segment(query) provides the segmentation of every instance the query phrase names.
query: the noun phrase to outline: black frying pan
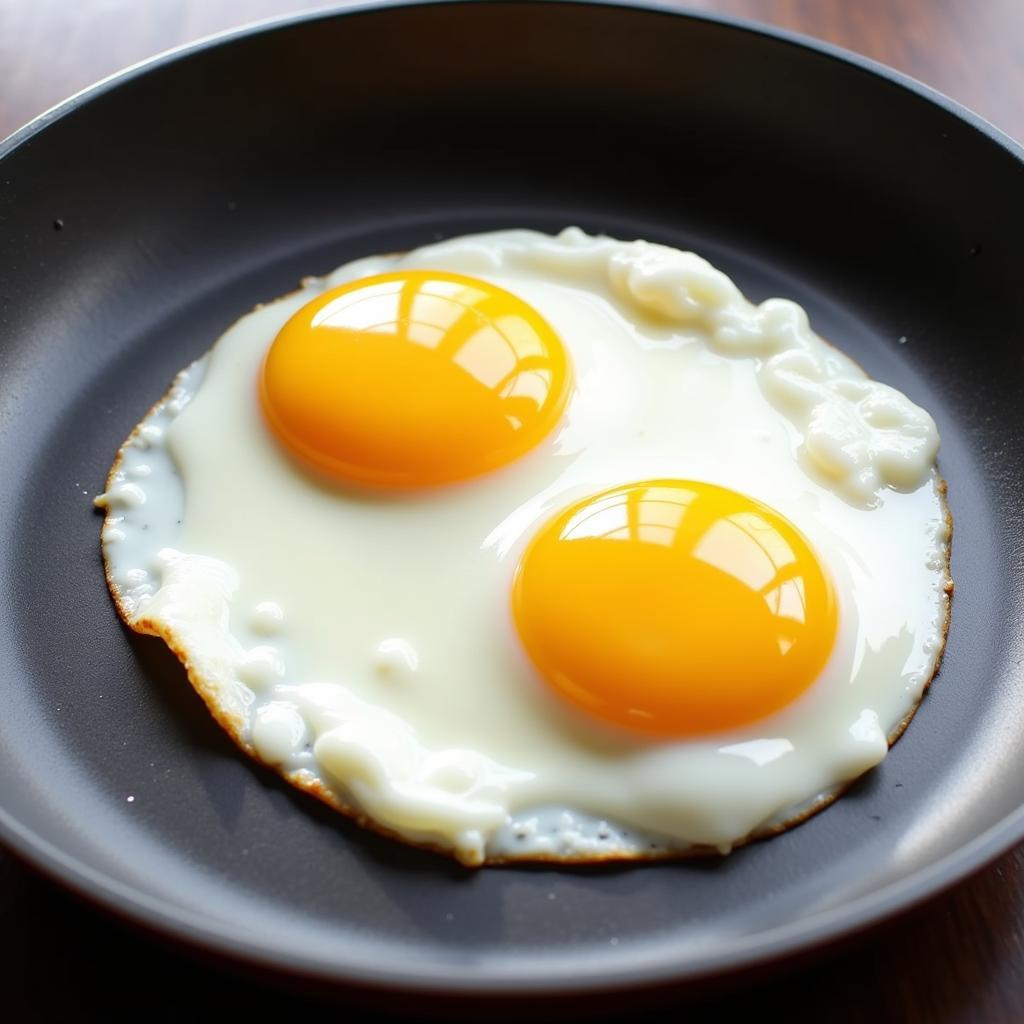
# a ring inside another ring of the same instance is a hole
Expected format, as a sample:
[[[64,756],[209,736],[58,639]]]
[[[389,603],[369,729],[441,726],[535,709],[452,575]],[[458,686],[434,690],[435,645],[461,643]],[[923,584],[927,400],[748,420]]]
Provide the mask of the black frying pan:
[[[1020,239],[1024,238],[1024,160],[1020,149],[979,120],[904,78],[826,47],[728,22],[649,7],[560,3],[390,5],[311,15],[197,45],[120,76],[42,117],[0,147],[0,686],[0,834],[13,849],[74,889],[164,933],[275,969],[404,990],[466,992],[594,992],[742,969],[865,927],[954,882],[1024,837],[1024,701],[1021,696],[1024,434]],[[91,503],[119,442],[178,371],[244,310],[348,259],[472,230],[520,225],[554,231],[566,225],[696,249],[732,275],[753,300],[780,293],[805,304],[818,331],[936,415],[956,525],[953,568],[957,589],[946,663],[911,728],[884,764],[808,825],[717,862],[596,870],[501,869],[469,873],[444,859],[381,840],[344,822],[245,760],[214,725],[163,646],[125,633],[105,593]]]

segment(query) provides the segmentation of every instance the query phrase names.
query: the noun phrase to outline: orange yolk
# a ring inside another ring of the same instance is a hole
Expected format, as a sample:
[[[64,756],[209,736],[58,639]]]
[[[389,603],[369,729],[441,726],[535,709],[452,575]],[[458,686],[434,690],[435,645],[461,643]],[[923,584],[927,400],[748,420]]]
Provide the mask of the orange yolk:
[[[784,518],[765,505],[736,492],[710,484],[673,480],[654,480],[609,489],[568,507],[538,532],[520,559],[513,586],[513,614],[521,640],[544,679],[565,699],[609,722],[667,737],[692,736],[730,729],[769,715],[794,700],[814,682],[830,655],[837,631],[837,610],[832,585],[806,539]]]
[[[259,394],[266,419],[281,442],[307,464],[342,481],[379,487],[412,488],[441,484],[485,473],[520,457],[550,433],[563,411],[571,385],[571,370],[559,336],[535,310],[513,294],[484,281],[448,272],[413,270],[373,276],[331,289],[299,310],[281,329],[264,359]]]

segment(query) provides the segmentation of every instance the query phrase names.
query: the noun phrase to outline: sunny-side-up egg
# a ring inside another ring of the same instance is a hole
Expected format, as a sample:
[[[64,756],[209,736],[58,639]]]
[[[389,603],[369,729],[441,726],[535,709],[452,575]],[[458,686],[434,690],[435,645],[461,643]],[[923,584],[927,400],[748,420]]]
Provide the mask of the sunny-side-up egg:
[[[504,860],[642,858],[723,851],[801,820],[882,759],[918,703],[938,664],[947,625],[949,521],[935,459],[939,440],[931,416],[814,335],[800,306],[777,298],[752,306],[726,276],[692,253],[567,230],[556,237],[518,230],[462,237],[406,253],[356,261],[244,316],[176,380],[120,450],[104,495],[103,555],[118,611],[135,631],[161,635],[185,664],[190,680],[237,744],[294,783],[378,830],[474,864]]]

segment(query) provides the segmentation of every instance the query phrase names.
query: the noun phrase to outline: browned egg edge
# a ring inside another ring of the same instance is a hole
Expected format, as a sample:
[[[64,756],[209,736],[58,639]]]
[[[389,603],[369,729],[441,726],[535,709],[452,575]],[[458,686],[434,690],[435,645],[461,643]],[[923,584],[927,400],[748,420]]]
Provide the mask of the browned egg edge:
[[[474,862],[460,858],[454,850],[438,843],[413,840],[383,825],[347,803],[318,779],[310,780],[295,772],[288,773],[264,761],[244,737],[242,718],[224,711],[217,703],[215,690],[196,670],[184,646],[172,630],[142,616],[133,620],[127,610],[104,556],[104,576],[118,615],[126,626],[137,634],[159,637],[180,661],[192,686],[213,717],[241,750],[254,760],[274,771],[292,786],[316,798],[361,826],[389,839],[456,859],[468,867],[497,866],[518,863],[552,863],[575,866],[641,861],[645,862],[728,856],[713,846],[698,844],[676,850],[637,851],[617,850],[591,854],[558,855],[541,853],[491,856]],[[918,701],[888,735],[889,748],[903,735],[940,668],[948,634],[954,586],[950,569],[953,522],[947,499],[947,482],[934,471],[948,535],[946,554],[944,591],[946,596],[943,624],[935,664]],[[731,844],[731,851],[752,842],[776,836],[806,821],[832,804],[861,776],[857,776],[813,797],[798,807],[783,821],[760,827]],[[128,447],[137,436],[142,425],[162,402],[166,402],[183,371],[174,378],[166,393],[153,404],[119,448],[106,480],[106,491],[113,487]],[[286,298],[301,291],[297,289],[278,298]],[[103,524],[115,513],[108,509]],[[269,303],[258,303],[252,311],[262,308]]]

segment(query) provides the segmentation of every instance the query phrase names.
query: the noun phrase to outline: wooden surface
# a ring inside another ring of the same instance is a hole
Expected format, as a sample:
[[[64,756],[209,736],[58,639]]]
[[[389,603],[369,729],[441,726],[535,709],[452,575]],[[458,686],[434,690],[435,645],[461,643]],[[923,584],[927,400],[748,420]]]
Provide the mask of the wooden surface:
[[[925,908],[817,964],[707,1001],[693,1011],[719,1015],[732,1010],[756,1018],[838,1022],[1014,1022],[1024,1020],[1024,851],[1019,850]],[[236,1018],[263,1009],[296,1019],[303,999],[168,949],[119,925],[38,878],[0,852],[0,978],[4,1019],[11,1021],[119,1019],[177,1020],[195,1016],[200,991],[205,1009]],[[1024,139],[1024,0],[699,0],[690,7],[747,16],[824,38],[901,69],[959,100],[1018,139]],[[199,36],[274,15],[331,4],[259,0],[0,0],[0,138],[68,95],[129,64]]]

